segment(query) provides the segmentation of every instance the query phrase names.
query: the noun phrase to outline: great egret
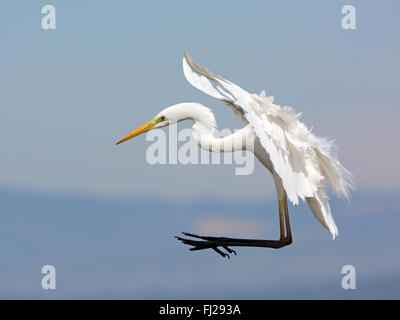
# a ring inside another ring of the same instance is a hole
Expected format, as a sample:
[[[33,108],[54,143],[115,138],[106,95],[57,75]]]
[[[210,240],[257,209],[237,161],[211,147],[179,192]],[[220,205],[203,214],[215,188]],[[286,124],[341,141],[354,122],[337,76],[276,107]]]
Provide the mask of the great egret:
[[[188,237],[195,238],[199,240],[177,237],[182,243],[193,246],[189,250],[201,250],[211,248],[224,257],[236,252],[229,247],[236,246],[280,248],[292,244],[292,238],[289,217],[287,198],[296,206],[300,198],[307,203],[317,219],[331,234],[333,239],[339,233],[331,212],[325,188],[326,180],[331,184],[332,192],[350,198],[349,190],[352,186],[351,174],[340,163],[332,151],[332,143],[315,135],[299,120],[300,116],[290,107],[281,107],[273,103],[273,96],[265,96],[265,91],[258,95],[249,93],[233,83],[220,77],[216,77],[209,71],[195,62],[186,50],[183,59],[183,68],[185,77],[193,86],[211,96],[223,101],[244,122],[245,127],[223,138],[216,138],[213,134],[217,127],[214,115],[209,108],[197,103],[183,103],[171,106],[163,110],[151,121],[128,135],[117,143],[117,145],[150,130],[167,126],[185,120],[193,120],[192,135],[193,139],[201,148],[216,152],[229,152],[243,150],[251,151],[272,174],[276,187],[279,206],[280,236],[279,240],[262,240],[201,236],[189,233],[182,233]],[[228,253],[223,252],[218,248],[224,248]]]

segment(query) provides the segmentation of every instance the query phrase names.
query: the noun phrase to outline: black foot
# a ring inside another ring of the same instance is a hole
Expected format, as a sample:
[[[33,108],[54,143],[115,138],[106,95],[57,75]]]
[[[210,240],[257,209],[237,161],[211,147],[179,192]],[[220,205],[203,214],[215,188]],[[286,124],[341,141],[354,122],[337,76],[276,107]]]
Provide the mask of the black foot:
[[[202,241],[189,239],[176,236],[178,240],[187,245],[194,246],[190,250],[192,251],[208,249],[212,249],[223,257],[230,258],[229,254],[235,254],[236,256],[236,251],[229,248],[226,244],[227,238],[219,237],[215,237],[201,236],[189,233],[183,232],[182,234],[189,237],[196,238],[204,240]],[[218,247],[224,248],[228,253],[222,252]]]

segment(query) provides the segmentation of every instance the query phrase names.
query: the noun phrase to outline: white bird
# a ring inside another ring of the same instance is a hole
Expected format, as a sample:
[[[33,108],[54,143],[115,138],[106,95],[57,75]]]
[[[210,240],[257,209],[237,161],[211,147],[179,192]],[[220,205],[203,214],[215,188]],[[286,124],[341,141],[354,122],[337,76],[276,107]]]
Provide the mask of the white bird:
[[[192,138],[201,148],[214,152],[230,152],[244,150],[252,152],[271,173],[275,183],[279,205],[280,240],[259,240],[201,236],[188,233],[182,233],[187,236],[202,239],[198,240],[176,237],[184,243],[193,246],[190,250],[199,250],[211,248],[221,255],[229,257],[229,254],[222,252],[219,247],[224,248],[229,253],[237,253],[230,246],[243,246],[281,248],[292,243],[287,198],[294,205],[298,205],[299,198],[306,202],[317,219],[331,233],[333,240],[338,234],[338,229],[332,214],[325,186],[329,181],[333,193],[349,198],[352,185],[351,173],[343,167],[332,151],[332,142],[314,135],[300,120],[300,114],[296,113],[293,108],[274,104],[272,96],[266,96],[264,91],[259,95],[249,93],[233,83],[220,77],[216,77],[209,71],[195,62],[185,50],[183,61],[183,70],[186,78],[194,87],[213,97],[223,101],[244,122],[245,127],[228,136],[221,138],[213,137],[217,127],[214,115],[210,109],[198,103],[183,103],[171,106],[163,110],[151,121],[128,135],[116,144],[119,144],[150,130],[167,126],[185,120],[193,120]]]

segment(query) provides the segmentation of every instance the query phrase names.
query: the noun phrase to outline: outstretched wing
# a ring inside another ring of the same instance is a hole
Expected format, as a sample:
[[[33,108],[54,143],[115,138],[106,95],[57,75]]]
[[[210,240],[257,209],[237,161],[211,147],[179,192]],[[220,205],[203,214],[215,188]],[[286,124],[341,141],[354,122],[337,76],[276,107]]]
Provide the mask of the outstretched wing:
[[[264,91],[259,95],[249,93],[230,81],[213,75],[210,71],[196,63],[186,50],[183,61],[183,68],[186,79],[195,87],[211,96],[223,101],[246,123],[251,124],[261,144],[269,156],[275,170],[281,179],[289,200],[297,206],[299,197],[303,199],[315,197],[319,192],[326,176],[330,181],[333,190],[348,197],[348,190],[349,182],[346,175],[348,172],[341,166],[339,162],[330,152],[330,144],[312,134],[306,126],[299,121],[300,114],[296,114],[292,107],[283,107],[273,104],[273,97],[266,97]]]
[[[196,63],[185,49],[184,53],[183,64],[183,69],[185,77],[193,86],[209,95],[222,101],[240,118],[248,125],[248,120],[246,119],[244,110],[241,106],[235,103],[241,94],[248,94],[246,91],[224,79],[219,77],[214,77],[210,71]],[[231,90],[235,92],[229,92],[229,86]]]

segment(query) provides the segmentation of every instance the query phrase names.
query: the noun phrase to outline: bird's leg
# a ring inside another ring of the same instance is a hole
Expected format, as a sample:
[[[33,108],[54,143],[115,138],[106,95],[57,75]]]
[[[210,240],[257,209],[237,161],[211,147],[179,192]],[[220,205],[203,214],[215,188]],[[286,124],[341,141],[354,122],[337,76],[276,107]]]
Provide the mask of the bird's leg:
[[[279,199],[279,214],[280,232],[280,242],[284,243],[285,239],[285,232],[284,211],[283,213],[284,209],[283,201],[285,200],[281,200]]]
[[[287,198],[286,192],[284,195],[284,207],[285,217],[286,231],[286,235],[285,239],[286,245],[290,245],[292,243],[292,239],[290,223],[288,207]]]
[[[208,249],[212,249],[224,257],[229,257],[229,254],[227,254],[218,249],[218,247],[224,248],[228,253],[233,253],[236,255],[235,251],[229,248],[233,246],[248,247],[261,247],[279,249],[292,243],[292,239],[290,225],[289,214],[286,193],[283,199],[279,200],[279,209],[280,231],[280,240],[269,240],[245,239],[221,237],[201,236],[183,232],[183,235],[194,238],[200,239],[202,240],[196,240],[179,237],[175,237],[185,244],[193,246],[190,250],[193,251]]]

